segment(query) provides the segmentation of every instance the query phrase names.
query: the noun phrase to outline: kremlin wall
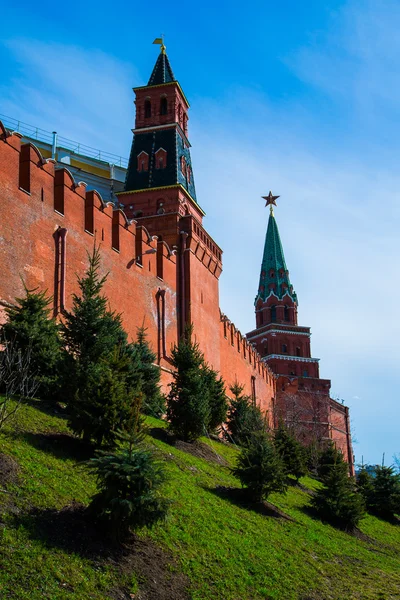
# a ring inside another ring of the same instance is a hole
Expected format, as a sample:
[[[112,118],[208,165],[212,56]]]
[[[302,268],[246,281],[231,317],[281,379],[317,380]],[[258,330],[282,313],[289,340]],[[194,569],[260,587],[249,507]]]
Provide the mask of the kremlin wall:
[[[219,278],[222,271],[222,251],[204,228],[203,219],[205,214],[196,197],[188,134],[188,102],[172,70],[163,46],[147,85],[135,90],[136,118],[133,141],[123,189],[104,199],[93,187],[93,170],[89,185],[54,157],[0,122],[0,319],[5,319],[4,308],[24,293],[24,286],[46,290],[53,300],[54,316],[58,318],[72,306],[72,294],[78,292],[77,275],[83,275],[88,263],[87,253],[92,253],[94,244],[100,246],[103,273],[109,273],[104,290],[112,308],[121,314],[128,337],[134,338],[138,327],[144,323],[160,369],[165,392],[171,379],[170,353],[187,323],[193,323],[195,336],[208,363],[221,373],[228,389],[236,380],[268,416],[271,427],[281,418],[302,428],[305,441],[315,434],[320,439],[333,439],[353,468],[353,459],[348,408],[329,397],[330,381],[319,379],[318,359],[311,357],[310,328],[297,325],[297,298],[290,281],[273,209],[277,196],[265,196],[270,213],[256,301],[256,328],[245,337],[221,310],[219,304]]]

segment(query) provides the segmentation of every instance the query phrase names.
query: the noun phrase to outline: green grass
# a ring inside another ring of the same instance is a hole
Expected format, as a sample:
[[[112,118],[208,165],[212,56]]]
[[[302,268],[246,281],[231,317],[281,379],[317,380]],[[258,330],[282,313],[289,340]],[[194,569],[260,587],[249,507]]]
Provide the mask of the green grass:
[[[310,496],[297,487],[290,488],[287,496],[273,495],[269,500],[295,520],[276,519],[239,506],[215,493],[216,486],[240,486],[227,467],[192,456],[157,439],[149,439],[164,457],[169,476],[165,491],[173,503],[167,522],[141,533],[171,553],[191,582],[191,599],[196,600],[220,599],[227,600],[302,600],[306,598],[341,600],[383,600],[400,599],[400,527],[369,516],[361,522],[360,530],[372,539],[361,540],[311,518],[306,509]],[[81,556],[50,545],[33,535],[28,518],[17,520],[1,505],[10,499],[0,493],[0,508],[3,515],[3,525],[0,518],[0,598],[65,600],[74,598],[78,600],[110,598],[109,590],[121,583],[135,593],[141,573],[122,574],[116,564],[96,564]],[[21,466],[21,485],[9,487],[15,507],[22,514],[32,507],[59,509],[75,500],[87,504],[95,488],[93,478],[76,466],[76,460],[46,451],[34,444],[35,434],[42,432],[68,432],[65,421],[54,415],[46,414],[33,406],[24,406],[18,414],[17,421],[0,434],[0,451],[14,456]],[[231,465],[238,451],[232,447],[204,440]],[[308,489],[314,489],[320,484],[305,477],[302,482]],[[164,427],[164,422],[148,418],[150,426]]]

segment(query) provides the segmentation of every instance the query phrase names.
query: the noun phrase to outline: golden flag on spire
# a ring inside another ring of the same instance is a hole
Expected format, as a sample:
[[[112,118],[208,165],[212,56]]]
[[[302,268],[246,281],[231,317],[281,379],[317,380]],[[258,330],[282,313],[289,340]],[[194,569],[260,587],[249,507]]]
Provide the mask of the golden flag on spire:
[[[161,46],[160,47],[161,53],[165,54],[166,47],[164,43],[164,35],[161,36],[163,37],[156,38],[153,42],[153,44],[157,44]]]

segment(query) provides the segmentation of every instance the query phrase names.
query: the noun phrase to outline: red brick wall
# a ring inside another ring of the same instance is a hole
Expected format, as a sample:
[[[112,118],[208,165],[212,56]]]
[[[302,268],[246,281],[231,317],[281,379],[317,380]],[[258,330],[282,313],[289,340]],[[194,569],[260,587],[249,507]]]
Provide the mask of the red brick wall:
[[[255,394],[257,403],[263,411],[268,411],[272,427],[272,415],[273,399],[276,393],[275,384],[275,378],[272,372],[261,360],[260,356],[235,327],[224,315],[221,315],[220,326],[220,355],[221,359],[220,366],[221,373],[227,385],[228,395],[231,395],[228,388],[237,381],[244,386],[244,392],[251,397]],[[252,377],[256,378],[252,386]]]
[[[18,134],[6,137],[3,132],[0,142],[0,319],[3,314],[3,306],[13,302],[15,298],[24,294],[22,279],[28,287],[47,290],[53,296],[56,289],[56,238],[58,229],[67,230],[65,241],[65,309],[71,308],[72,294],[78,291],[76,275],[83,275],[88,263],[87,253],[92,252],[94,243],[101,245],[101,273],[109,273],[104,292],[110,302],[111,308],[121,313],[124,326],[130,339],[134,338],[137,327],[144,323],[148,330],[150,343],[159,356],[164,389],[171,378],[170,351],[178,336],[178,311],[180,304],[177,265],[178,255],[171,251],[165,242],[160,242],[144,228],[129,222],[121,211],[114,211],[111,205],[105,206],[97,192],[87,192],[85,184],[76,185],[67,170],[56,170],[53,161],[45,161],[33,145],[22,145]],[[193,321],[196,336],[208,362],[220,372],[229,386],[237,379],[245,386],[246,393],[251,394],[251,375],[255,377],[255,387],[258,401],[267,411],[274,392],[274,382],[246,342],[246,357],[230,346],[224,338],[218,302],[218,278],[221,271],[220,260],[210,254],[221,251],[213,246],[213,241],[198,230],[189,234],[186,261],[185,303],[186,317]],[[165,341],[161,338],[160,315],[160,292],[165,303]]]
[[[55,277],[55,245],[54,234],[59,227],[67,229],[66,251],[65,308],[71,308],[72,293],[77,291],[77,274],[82,276],[88,264],[87,253],[92,251],[94,242],[100,245],[102,261],[101,272],[109,274],[104,291],[110,302],[111,307],[122,314],[123,322],[130,338],[135,336],[137,327],[144,322],[154,349],[158,347],[158,320],[156,295],[159,289],[165,290],[165,317],[166,347],[168,351],[177,338],[176,301],[176,256],[170,253],[165,244],[157,244],[157,240],[150,237],[144,229],[128,224],[122,212],[113,213],[112,206],[105,206],[96,192],[86,192],[85,185],[76,186],[67,170],[54,172],[54,165],[51,161],[42,165],[40,156],[32,146],[23,146],[22,157],[29,156],[30,178],[22,181],[29,193],[19,189],[19,140],[15,135],[5,142],[0,140],[0,196],[1,200],[0,269],[0,300],[4,303],[12,303],[15,297],[24,294],[21,276],[29,288],[47,289],[50,295],[54,295]],[[157,264],[162,264],[163,278],[157,277]],[[144,253],[158,246],[158,253],[144,255]],[[161,357],[161,364],[169,369],[169,362]],[[135,260],[138,255],[143,255],[141,265]],[[54,209],[55,203],[60,210],[61,214]],[[90,228],[94,233],[85,230],[85,226]]]

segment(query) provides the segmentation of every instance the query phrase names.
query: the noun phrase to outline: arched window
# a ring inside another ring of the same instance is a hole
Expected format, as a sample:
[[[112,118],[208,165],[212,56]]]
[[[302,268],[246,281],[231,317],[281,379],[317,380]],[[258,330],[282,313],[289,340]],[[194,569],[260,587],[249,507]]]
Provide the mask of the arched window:
[[[308,377],[308,369],[304,369],[303,372],[303,377]]]
[[[167,115],[168,109],[168,104],[167,99],[164,95],[160,100],[160,115]]]
[[[272,305],[270,310],[271,312],[271,321],[272,323],[276,322],[276,306],[274,305]]]
[[[263,312],[261,311],[257,314],[259,314],[259,325],[263,325]]]
[[[162,169],[166,168],[167,164],[167,155],[166,151],[162,148],[159,148],[155,154],[156,162],[155,160],[155,165],[156,169]]]
[[[289,310],[288,306],[285,306],[284,309],[284,319],[285,321],[289,321],[290,319]]]
[[[300,347],[296,347],[296,356],[299,356],[300,358],[301,354],[301,349]]]
[[[137,168],[138,172],[148,171],[149,156],[148,155],[145,151],[142,151],[138,156],[137,158],[138,162],[138,166]]]
[[[145,118],[150,118],[151,116],[151,101],[148,99],[146,99],[144,105],[144,114]]]
[[[157,214],[162,215],[160,214],[165,214],[164,201],[164,200],[165,199],[161,198],[157,200],[156,209]]]
[[[181,170],[185,178],[186,178],[187,169],[185,157],[182,154],[180,162],[181,164]]]
[[[287,346],[286,344],[282,344],[282,353],[287,353]]]

